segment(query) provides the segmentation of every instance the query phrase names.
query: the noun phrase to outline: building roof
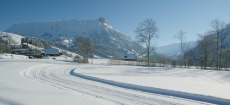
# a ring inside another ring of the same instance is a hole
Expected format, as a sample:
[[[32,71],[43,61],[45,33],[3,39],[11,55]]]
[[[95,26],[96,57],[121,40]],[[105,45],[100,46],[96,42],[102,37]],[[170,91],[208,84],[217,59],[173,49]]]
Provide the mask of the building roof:
[[[26,54],[39,55],[45,53],[41,50],[37,49],[29,49],[31,50],[27,49],[14,49],[10,52],[15,53],[16,52],[22,54]]]
[[[10,52],[16,52],[23,53],[27,53],[27,49],[14,49]]]

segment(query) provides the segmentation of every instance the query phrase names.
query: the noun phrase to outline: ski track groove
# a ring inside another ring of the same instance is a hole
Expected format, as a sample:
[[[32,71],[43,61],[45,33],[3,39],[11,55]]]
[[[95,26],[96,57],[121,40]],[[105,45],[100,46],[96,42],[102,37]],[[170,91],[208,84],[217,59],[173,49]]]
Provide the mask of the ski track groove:
[[[168,105],[182,105],[186,103],[182,103],[176,101],[179,100],[183,102],[195,104],[207,104],[209,103],[200,102],[179,98],[169,96],[165,96],[151,93],[143,92],[138,91],[130,89],[126,89],[101,83],[89,80],[83,79],[78,77],[72,76],[68,73],[74,68],[70,66],[45,64],[46,65],[40,65],[31,67],[27,69],[22,72],[22,76],[53,86],[57,88],[77,94],[83,94],[81,95],[89,98],[92,99],[92,98],[98,101],[101,101],[106,104],[125,105],[157,105],[161,104]],[[169,99],[170,100],[165,100],[165,99]]]

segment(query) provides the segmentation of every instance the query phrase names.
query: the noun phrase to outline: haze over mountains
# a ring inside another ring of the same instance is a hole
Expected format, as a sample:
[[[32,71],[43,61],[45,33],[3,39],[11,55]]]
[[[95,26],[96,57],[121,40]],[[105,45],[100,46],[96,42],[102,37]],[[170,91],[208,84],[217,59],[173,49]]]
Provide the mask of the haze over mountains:
[[[9,32],[17,34],[24,36],[27,36],[41,38],[47,39],[59,44],[65,45],[70,48],[73,44],[76,37],[81,36],[90,37],[94,39],[96,47],[101,51],[96,51],[103,56],[110,55],[112,56],[117,54],[115,53],[125,53],[130,52],[134,53],[138,50],[134,43],[134,41],[129,37],[123,34],[111,26],[109,22],[103,17],[101,17],[95,20],[78,20],[74,19],[70,20],[52,21],[37,22],[25,23],[15,24],[6,30],[6,32]]]
[[[168,45],[164,46],[160,46],[156,48],[156,52],[160,54],[170,58],[177,59],[182,56],[182,52],[180,48],[180,43],[175,43]],[[195,41],[189,41],[191,42],[187,42],[185,43],[189,46],[188,47],[187,49],[190,50],[197,46],[197,42]]]

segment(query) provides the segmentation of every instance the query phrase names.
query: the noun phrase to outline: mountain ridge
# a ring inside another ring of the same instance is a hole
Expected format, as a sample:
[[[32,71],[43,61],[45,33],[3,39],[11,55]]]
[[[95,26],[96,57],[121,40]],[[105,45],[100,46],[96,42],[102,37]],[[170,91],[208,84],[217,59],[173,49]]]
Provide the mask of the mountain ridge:
[[[123,34],[116,29],[112,27],[108,21],[103,17],[99,17],[98,19],[92,20],[94,19],[88,20],[81,20],[73,19],[69,20],[51,21],[35,22],[25,23],[15,24],[6,30],[6,32],[9,32],[21,35],[26,36],[41,38],[47,39],[56,43],[59,44],[65,45],[70,48],[73,44],[75,40],[76,37],[80,36],[91,37],[95,42],[100,51],[97,52],[101,51],[107,55],[112,56],[117,54],[115,53],[123,53],[132,52],[132,51],[136,52],[138,49],[135,45],[133,40],[129,37]]]

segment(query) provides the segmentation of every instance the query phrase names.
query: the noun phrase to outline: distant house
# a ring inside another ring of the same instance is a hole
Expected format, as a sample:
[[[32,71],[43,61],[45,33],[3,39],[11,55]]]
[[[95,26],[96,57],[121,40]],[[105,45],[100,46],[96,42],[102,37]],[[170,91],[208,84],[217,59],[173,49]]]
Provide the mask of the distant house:
[[[27,53],[27,49],[15,49],[11,50],[12,55],[13,54],[17,54],[26,55]]]
[[[58,56],[62,55],[62,52],[58,49],[43,49],[44,52],[46,56]]]
[[[137,56],[134,54],[121,54],[121,58],[124,60],[134,61],[137,60]]]

